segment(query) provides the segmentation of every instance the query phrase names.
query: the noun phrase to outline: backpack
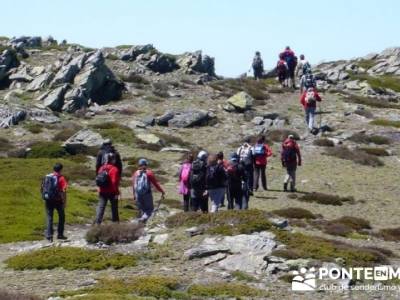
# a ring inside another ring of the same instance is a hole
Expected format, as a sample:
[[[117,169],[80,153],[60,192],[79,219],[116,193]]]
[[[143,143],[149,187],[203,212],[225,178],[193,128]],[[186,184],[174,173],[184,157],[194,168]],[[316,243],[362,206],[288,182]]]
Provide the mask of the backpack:
[[[256,144],[254,147],[254,152],[255,156],[264,156],[266,153],[264,144]]]
[[[309,105],[314,105],[316,102],[315,92],[313,91],[309,92],[308,90],[306,93],[305,100],[305,102]]]
[[[144,195],[150,192],[151,188],[150,189],[150,184],[148,179],[147,172],[145,171],[140,171],[140,173],[136,176],[135,189],[136,193],[139,195]]]
[[[47,202],[52,202],[56,201],[59,195],[58,182],[58,176],[51,173],[50,173],[43,178],[41,188],[42,199]]]
[[[316,87],[315,86],[314,76],[311,74],[305,74],[304,81],[304,87],[307,89],[312,87]]]
[[[279,74],[283,74],[286,73],[287,69],[287,67],[285,63],[285,61],[281,60],[279,62],[278,60],[277,67],[277,71]]]
[[[250,146],[246,147],[241,146],[239,149],[238,154],[240,158],[240,161],[242,164],[246,169],[253,164],[253,154]]]
[[[291,55],[287,55],[285,58],[286,63],[288,67],[289,68],[291,69],[295,67],[296,63],[296,61],[295,56]]]
[[[239,167],[237,163],[230,163],[228,166],[227,170],[227,174],[228,176],[229,182],[237,183],[241,181],[239,171]]]
[[[182,167],[180,177],[181,177],[181,181],[187,186],[189,182],[190,177],[191,165],[190,163],[184,163]]]
[[[311,73],[311,66],[309,62],[308,61],[303,65],[302,70],[303,74],[306,74]]]
[[[295,143],[288,143],[283,145],[283,159],[285,163],[296,161],[297,157],[297,151],[296,153]]]
[[[100,171],[97,175],[95,181],[97,186],[100,187],[104,188],[109,186],[110,183],[109,170],[108,170],[104,168],[100,170]]]
[[[205,186],[206,175],[204,166],[204,162],[198,159],[192,163],[190,177],[190,186],[194,189],[203,189]]]
[[[258,56],[253,59],[252,67],[255,69],[262,69],[263,67],[263,62],[261,58],[262,57],[258,57]]]
[[[103,151],[102,149],[101,165],[105,165],[107,162],[107,158],[108,154],[113,153],[115,153],[115,151],[113,147],[112,146],[110,147],[106,147]]]

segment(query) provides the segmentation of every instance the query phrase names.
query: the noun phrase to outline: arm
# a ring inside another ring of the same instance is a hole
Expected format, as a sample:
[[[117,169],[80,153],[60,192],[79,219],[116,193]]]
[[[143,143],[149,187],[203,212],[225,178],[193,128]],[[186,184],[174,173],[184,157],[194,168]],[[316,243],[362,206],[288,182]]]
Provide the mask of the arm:
[[[306,93],[305,92],[301,95],[300,100],[300,102],[303,106],[304,108],[306,104],[305,101]]]
[[[266,156],[267,158],[273,155],[272,149],[267,145],[265,145],[266,149]]]
[[[318,102],[322,101],[322,99],[316,90],[314,90],[315,96],[317,101],[320,101]]]
[[[68,186],[68,184],[64,176],[60,176],[59,178],[60,194],[61,199],[63,204],[64,204],[64,208],[66,206],[67,196],[66,198],[66,193]]]
[[[123,167],[123,166],[121,158],[119,152],[117,152],[115,153],[116,161],[116,168],[117,166],[119,173],[120,178],[122,173]]]
[[[165,194],[165,192],[159,183],[156,179],[153,173],[154,172],[148,171],[147,175],[149,180],[153,185],[160,193]]]
[[[120,182],[119,170],[115,167],[110,170],[109,175],[111,183],[111,185],[115,190],[116,193],[119,194],[119,180]]]
[[[301,166],[302,164],[302,160],[299,146],[296,144],[296,152],[298,160],[298,166]]]

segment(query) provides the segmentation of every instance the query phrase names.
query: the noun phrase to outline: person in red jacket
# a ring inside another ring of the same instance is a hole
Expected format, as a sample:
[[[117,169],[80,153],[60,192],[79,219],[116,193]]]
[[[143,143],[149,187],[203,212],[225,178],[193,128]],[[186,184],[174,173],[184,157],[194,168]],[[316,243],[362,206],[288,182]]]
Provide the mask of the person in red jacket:
[[[294,75],[297,64],[297,58],[295,55],[294,51],[291,50],[289,46],[287,46],[284,51],[279,55],[282,56],[286,63],[288,68],[287,77],[287,86],[290,87],[295,88]]]
[[[106,206],[108,201],[111,203],[112,222],[119,222],[118,202],[119,192],[120,174],[119,170],[116,165],[116,156],[112,153],[108,153],[106,156],[106,163],[99,168],[98,173],[107,172],[108,176],[108,184],[105,186],[99,187],[99,201],[96,213],[96,217],[95,224],[101,224],[102,222]]]
[[[316,109],[317,105],[317,100],[318,102],[322,101],[322,100],[316,89],[317,88],[311,87],[306,90],[301,96],[300,101],[304,108],[305,112],[305,120],[309,130],[310,130],[311,133],[314,129],[314,122]]]
[[[148,168],[148,161],[143,158],[138,161],[139,168],[133,175],[132,182],[133,180],[133,189],[134,199],[141,213],[141,218],[138,220],[145,223],[150,217],[153,213],[154,209],[153,197],[151,187],[152,184],[162,195],[163,199],[165,196],[165,192],[155,177],[154,173]]]
[[[265,142],[265,136],[263,136],[259,138],[257,142],[253,148],[254,160],[254,190],[257,191],[259,186],[259,181],[260,175],[261,173],[261,179],[262,185],[264,190],[267,190],[266,168],[267,164],[267,159],[273,154],[271,149]]]
[[[287,175],[285,176],[284,183],[284,190],[286,193],[288,186],[289,181],[290,183],[290,189],[292,193],[296,191],[295,184],[296,186],[296,174],[297,166],[301,166],[302,162],[301,156],[300,149],[298,145],[295,140],[293,135],[289,135],[287,139],[282,143],[281,159],[282,163],[282,167],[285,167],[287,171]]]

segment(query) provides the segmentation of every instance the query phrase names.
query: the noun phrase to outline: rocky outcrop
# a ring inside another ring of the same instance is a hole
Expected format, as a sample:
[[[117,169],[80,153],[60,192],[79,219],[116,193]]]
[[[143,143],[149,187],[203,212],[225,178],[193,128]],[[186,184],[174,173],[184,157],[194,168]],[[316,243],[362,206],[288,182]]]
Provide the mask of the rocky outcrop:
[[[239,92],[233,96],[228,99],[226,104],[224,107],[225,110],[231,112],[243,112],[251,108],[253,104],[254,100],[250,95],[245,92]]]
[[[186,53],[182,55],[178,58],[177,62],[184,72],[189,74],[198,73],[205,73],[211,76],[215,76],[215,59],[207,55],[203,56],[201,51],[197,51],[193,53]]]
[[[98,148],[103,144],[104,140],[100,134],[92,131],[89,129],[83,129],[78,132],[71,137],[66,141],[65,141],[63,145],[69,153],[74,154],[80,152],[85,149],[90,148]]]
[[[181,128],[185,128],[197,126],[204,126],[208,124],[208,122],[211,118],[208,112],[203,110],[197,110],[192,109],[184,111],[175,113],[173,118],[168,121],[168,126],[173,127]]]
[[[120,59],[124,61],[135,61],[138,56],[152,52],[157,50],[150,44],[146,44],[148,45],[141,45],[133,46],[128,50],[124,51],[120,56]]]
[[[154,72],[161,73],[167,73],[172,72],[178,69],[179,67],[176,63],[175,57],[174,57],[170,55],[161,54],[157,53],[157,54],[152,55],[149,61],[147,62],[146,67],[147,67]]]
[[[19,66],[19,62],[17,58],[16,52],[12,50],[4,50],[0,56],[0,84],[3,80],[8,79],[8,71],[13,68],[15,68]]]

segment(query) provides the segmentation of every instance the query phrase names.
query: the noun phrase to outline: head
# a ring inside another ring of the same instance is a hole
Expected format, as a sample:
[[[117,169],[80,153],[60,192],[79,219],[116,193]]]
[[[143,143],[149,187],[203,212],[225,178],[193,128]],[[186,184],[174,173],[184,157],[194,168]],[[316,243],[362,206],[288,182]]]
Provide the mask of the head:
[[[186,156],[186,161],[192,163],[194,159],[194,157],[193,153],[189,152],[188,152]]]
[[[138,163],[139,169],[146,169],[148,167],[148,163],[147,159],[143,158],[142,158],[140,159],[139,159]]]
[[[110,139],[106,139],[103,141],[103,145],[106,146],[111,146],[112,144],[112,140]]]
[[[106,156],[106,163],[109,164],[115,165],[116,161],[116,157],[114,153],[108,153]]]
[[[255,56],[261,56],[261,53],[258,51],[256,51],[255,54]]]
[[[260,144],[264,143],[265,141],[265,136],[261,136],[257,139],[257,143]]]
[[[301,61],[302,60],[306,59],[305,58],[305,57],[302,53],[300,56]]]
[[[64,166],[60,163],[56,163],[53,167],[54,172],[60,173],[62,171],[63,167]]]
[[[251,143],[251,139],[252,138],[249,137],[245,138],[244,143],[244,145],[250,144]]]
[[[314,92],[314,88],[313,87],[309,87],[307,90],[307,92]]]
[[[295,140],[294,135],[290,134],[288,135],[288,139],[293,140]]]
[[[284,59],[284,55],[282,53],[280,54],[279,55],[279,59]]]
[[[291,46],[286,46],[285,50],[291,50],[290,47]]]
[[[230,154],[230,161],[233,162],[238,162],[239,160],[239,156],[238,154],[233,152],[233,153]]]
[[[224,155],[222,151],[221,151],[216,154],[217,160],[223,160],[224,159]]]
[[[208,154],[206,151],[203,150],[199,152],[197,156],[198,159],[205,161],[207,160]]]
[[[217,164],[217,155],[213,154],[212,154],[208,156],[207,160],[207,164],[209,165],[213,165]]]

